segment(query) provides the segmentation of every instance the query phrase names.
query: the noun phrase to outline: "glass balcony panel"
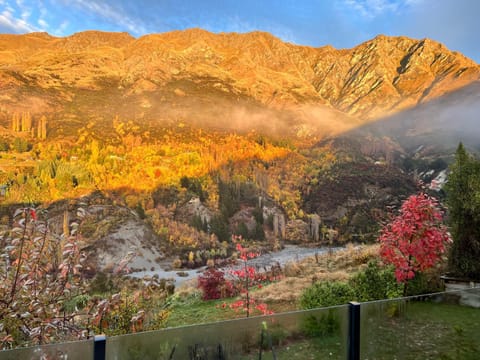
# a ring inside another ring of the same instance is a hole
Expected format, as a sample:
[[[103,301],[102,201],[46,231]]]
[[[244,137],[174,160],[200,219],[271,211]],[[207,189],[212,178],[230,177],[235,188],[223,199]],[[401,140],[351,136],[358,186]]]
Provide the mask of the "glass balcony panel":
[[[329,308],[278,314],[269,316],[240,319],[216,323],[176,328],[107,338],[107,359],[182,359],[264,359],[346,359],[347,352],[348,305]]]
[[[457,291],[365,303],[361,304],[361,359],[396,359],[400,360],[415,359],[480,359],[480,288]]]
[[[94,344],[93,339],[91,340],[79,341],[45,345],[32,347],[0,351],[0,360],[17,360],[21,359],[38,360],[54,359],[65,360],[86,360],[93,359],[93,348]]]

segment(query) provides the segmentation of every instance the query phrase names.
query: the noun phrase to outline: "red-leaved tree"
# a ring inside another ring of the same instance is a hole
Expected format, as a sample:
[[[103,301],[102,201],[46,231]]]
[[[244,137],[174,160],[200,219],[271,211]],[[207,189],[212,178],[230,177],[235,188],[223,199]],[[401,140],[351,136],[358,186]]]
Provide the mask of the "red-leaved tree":
[[[443,212],[439,210],[437,201],[424,193],[411,196],[402,204],[399,215],[393,218],[391,222],[384,226],[379,237],[380,245],[380,253],[385,263],[395,265],[395,275],[398,282],[404,284],[404,294],[406,294],[406,285],[409,280],[414,278],[416,273],[432,267],[437,264],[441,256],[445,252],[447,243],[451,241],[447,228],[443,223]]]
[[[248,264],[248,260],[259,256],[259,253],[249,251],[241,245],[242,237],[238,235],[232,235],[232,242],[236,243],[236,249],[238,252],[238,256],[242,263],[242,267],[231,271],[232,276],[237,279],[236,283],[240,286],[240,293],[242,298],[231,304],[230,307],[235,310],[242,310],[246,313],[246,317],[249,317],[254,308],[264,315],[272,314],[273,312],[269,310],[266,304],[257,302],[257,300],[251,296],[251,290],[253,286],[257,286],[261,287],[261,282],[266,280],[265,274],[259,274],[256,269]]]

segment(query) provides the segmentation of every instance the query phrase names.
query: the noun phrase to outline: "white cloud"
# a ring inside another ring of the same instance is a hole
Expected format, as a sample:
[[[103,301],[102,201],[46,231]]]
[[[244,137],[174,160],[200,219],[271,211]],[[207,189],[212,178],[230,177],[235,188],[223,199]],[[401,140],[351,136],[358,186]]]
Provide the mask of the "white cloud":
[[[119,7],[114,7],[110,5],[105,2],[96,0],[95,1],[85,0],[72,0],[78,6],[89,12],[94,14],[114,24],[118,25],[128,31],[134,34],[142,34],[147,33],[146,27],[142,24],[141,20],[136,18],[132,18]],[[119,2],[115,3],[119,5]]]
[[[16,6],[21,14],[21,18],[26,21],[28,21],[29,18],[32,13],[31,8],[25,5],[23,0],[16,0]]]
[[[392,13],[396,13],[400,8],[402,4],[408,6],[422,0],[341,0],[340,6],[344,8],[356,11],[363,17],[371,19],[388,12]]]
[[[31,11],[29,10],[23,10],[21,14],[21,18],[26,21],[28,20],[31,14]]]
[[[37,31],[39,30],[37,27],[30,24],[23,19],[16,18],[13,14],[13,12],[7,8],[7,10],[4,10],[0,15],[0,28],[5,29],[10,32],[19,33],[25,33]],[[6,30],[1,30],[4,31]]]
[[[47,29],[49,26],[47,22],[43,19],[39,19],[37,22],[39,26],[43,29]]]

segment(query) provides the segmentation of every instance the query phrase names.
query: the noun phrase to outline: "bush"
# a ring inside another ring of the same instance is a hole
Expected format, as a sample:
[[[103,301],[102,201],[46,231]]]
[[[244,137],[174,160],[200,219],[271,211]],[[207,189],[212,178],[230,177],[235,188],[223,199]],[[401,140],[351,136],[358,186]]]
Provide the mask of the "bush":
[[[219,299],[224,297],[228,297],[233,295],[233,287],[231,283],[225,279],[224,272],[213,268],[210,268],[198,277],[198,287],[202,290],[203,294],[203,300],[208,300]]]
[[[417,273],[413,279],[409,281],[407,291],[407,296],[412,296],[432,293],[444,291],[444,288],[440,278],[440,274],[435,272],[433,273]]]
[[[0,152],[3,151],[5,152],[9,150],[10,147],[8,139],[4,138],[0,138]]]
[[[303,309],[311,309],[321,307],[325,307],[344,304],[355,299],[355,292],[349,284],[342,282],[324,282],[320,283],[315,283],[304,291],[301,297],[300,304]]]
[[[340,321],[338,315],[335,314],[335,310],[329,309],[326,314],[321,314],[318,316],[313,315],[309,315],[303,320],[302,325],[302,329],[304,334],[309,337],[322,337],[334,335],[336,333],[337,333],[340,327]]]
[[[355,293],[357,301],[367,301],[398,297],[402,295],[403,287],[396,280],[394,273],[394,268],[390,266],[382,268],[379,267],[378,262],[374,260],[369,262],[365,270],[356,274],[355,276],[350,279],[349,283]]]

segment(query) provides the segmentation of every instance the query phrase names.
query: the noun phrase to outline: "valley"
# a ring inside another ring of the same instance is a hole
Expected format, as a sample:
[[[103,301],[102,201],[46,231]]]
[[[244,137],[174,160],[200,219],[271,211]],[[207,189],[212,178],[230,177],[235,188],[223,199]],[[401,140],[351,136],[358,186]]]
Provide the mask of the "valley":
[[[68,220],[85,201],[89,216],[83,235],[89,248],[102,255],[93,256],[92,268],[106,269],[132,248],[149,261],[173,255],[184,267],[191,252],[217,251],[227,257],[229,234],[241,234],[248,239],[264,241],[267,249],[281,248],[285,244],[368,242],[375,239],[379,223],[409,195],[417,191],[417,180],[431,181],[445,170],[459,141],[463,141],[473,153],[480,148],[474,131],[479,92],[480,66],[434,41],[381,36],[348,50],[294,46],[265,33],[217,35],[196,29],[187,31],[145,36],[136,40],[126,33],[82,32],[63,39],[40,33],[0,36],[0,72],[3,84],[0,90],[0,125],[1,134],[0,183],[2,187],[2,221],[5,227],[11,220],[11,210],[23,204],[37,204],[48,210],[58,232],[65,216]],[[204,266],[207,258],[199,253],[193,263]]]
[[[134,291],[141,291],[144,308],[155,313],[151,328],[194,323],[196,318],[186,319],[198,306],[209,321],[223,318],[213,310],[220,302],[203,305],[194,278],[208,274],[209,269],[236,269],[243,264],[241,248],[261,259],[290,250],[289,261],[281,264],[282,277],[256,288],[254,293],[276,311],[295,310],[304,290],[318,281],[348,281],[379,257],[377,242],[379,232],[410,196],[423,191],[439,201],[439,208],[445,209],[444,185],[458,145],[461,141],[472,155],[480,154],[478,118],[480,91],[480,65],[430,39],[378,36],[351,49],[317,48],[293,45],[264,32],[215,34],[198,29],[133,37],[126,33],[88,31],[61,38],[42,33],[0,36],[0,231],[3,247],[24,226],[20,240],[49,238],[51,256],[61,262],[60,248],[74,242],[81,263],[72,279],[82,278],[75,301],[84,295],[92,304],[118,291],[127,303]],[[142,319],[141,308],[124,309],[112,299],[110,303]],[[174,312],[184,301],[192,306],[183,314]],[[92,311],[97,329],[102,330],[102,317]],[[309,259],[296,259],[293,253],[309,253]],[[263,267],[266,275],[271,275],[272,264]],[[45,264],[45,274],[57,273]],[[114,334],[131,331],[128,325]],[[318,256],[324,249],[337,250]]]

